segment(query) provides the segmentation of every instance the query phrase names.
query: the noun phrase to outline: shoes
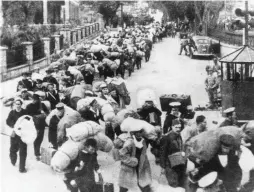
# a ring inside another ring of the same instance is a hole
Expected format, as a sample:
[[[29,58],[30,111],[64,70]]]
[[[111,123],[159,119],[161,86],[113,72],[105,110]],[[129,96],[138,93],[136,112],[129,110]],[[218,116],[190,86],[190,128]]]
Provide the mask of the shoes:
[[[23,168],[25,169],[19,169],[19,172],[22,173],[26,173],[27,171],[27,169]]]
[[[11,161],[11,163],[14,167],[16,163],[16,162]]]
[[[41,157],[40,159],[40,156],[36,156],[36,160],[39,161],[40,161]]]

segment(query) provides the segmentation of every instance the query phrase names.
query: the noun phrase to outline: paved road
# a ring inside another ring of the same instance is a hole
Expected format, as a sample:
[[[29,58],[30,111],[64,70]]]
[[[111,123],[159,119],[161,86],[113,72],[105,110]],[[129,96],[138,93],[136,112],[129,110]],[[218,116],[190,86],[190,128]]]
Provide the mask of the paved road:
[[[162,42],[155,44],[150,61],[147,63],[143,62],[141,70],[134,72],[130,78],[126,78],[128,88],[131,94],[132,101],[130,107],[136,108],[136,91],[142,87],[148,87],[153,88],[157,96],[168,93],[184,93],[191,94],[193,106],[205,103],[208,101],[206,93],[204,89],[204,80],[206,75],[204,67],[212,61],[201,59],[192,60],[188,57],[184,55],[179,56],[179,43],[177,39],[166,38]],[[61,176],[55,174],[48,166],[36,161],[33,154],[33,147],[29,145],[27,164],[28,172],[25,174],[19,174],[17,165],[16,167],[11,166],[8,156],[9,142],[9,138],[1,135],[1,152],[2,158],[1,169],[2,183],[1,188],[3,192],[45,192],[43,191],[52,192],[64,192],[67,190],[61,180]],[[119,168],[119,162],[115,162],[110,155],[103,153],[99,153],[99,162],[102,166],[104,172],[103,174],[106,181],[117,183],[117,179]],[[154,158],[149,152],[149,158],[151,163],[153,176],[154,180],[158,180],[162,183],[165,183],[165,179],[160,178],[160,169],[154,162]],[[209,123],[219,117],[218,113],[210,112],[203,113],[208,117]],[[12,86],[16,86],[15,81],[5,83],[4,90],[10,92],[14,90]],[[44,145],[46,145],[47,136],[46,135]],[[1,116],[6,116],[6,113]]]

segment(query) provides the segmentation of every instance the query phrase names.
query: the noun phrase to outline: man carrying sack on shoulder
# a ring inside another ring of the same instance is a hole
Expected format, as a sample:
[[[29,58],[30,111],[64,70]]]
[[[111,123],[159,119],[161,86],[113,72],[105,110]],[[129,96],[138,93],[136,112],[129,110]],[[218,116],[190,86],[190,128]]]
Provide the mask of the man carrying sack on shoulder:
[[[165,174],[168,181],[168,184],[173,187],[183,187],[185,178],[186,163],[186,159],[185,154],[183,151],[183,144],[182,139],[180,134],[183,128],[181,121],[177,118],[172,121],[172,131],[171,131],[165,135],[161,142],[160,155],[160,165],[162,168],[162,174]]]

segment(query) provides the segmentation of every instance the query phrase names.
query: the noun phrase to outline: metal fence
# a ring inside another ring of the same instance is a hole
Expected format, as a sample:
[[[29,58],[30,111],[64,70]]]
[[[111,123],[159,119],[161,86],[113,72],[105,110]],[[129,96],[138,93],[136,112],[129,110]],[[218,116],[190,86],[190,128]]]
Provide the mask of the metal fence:
[[[73,44],[73,31],[71,31],[70,36],[70,42],[72,46]]]
[[[44,46],[44,42],[40,40],[38,41],[37,42],[33,44],[33,61],[39,60],[40,59],[44,57],[45,57]]]
[[[59,41],[61,42],[59,42],[60,46],[60,50],[62,50],[64,46],[64,35],[62,35],[64,34],[60,35]]]
[[[231,32],[218,29],[213,29],[215,30],[208,30],[208,36],[212,37],[213,38],[221,41],[221,42],[233,45],[242,46],[243,44],[243,38],[241,34],[238,34]],[[254,47],[254,36],[249,36],[248,40],[248,44],[253,47]]]
[[[8,50],[6,51],[7,63],[7,68],[12,68],[26,63],[27,60],[26,55],[26,51],[24,46],[22,45],[19,46],[14,48],[15,49]]]
[[[50,54],[53,54],[55,49],[55,37],[50,37]]]

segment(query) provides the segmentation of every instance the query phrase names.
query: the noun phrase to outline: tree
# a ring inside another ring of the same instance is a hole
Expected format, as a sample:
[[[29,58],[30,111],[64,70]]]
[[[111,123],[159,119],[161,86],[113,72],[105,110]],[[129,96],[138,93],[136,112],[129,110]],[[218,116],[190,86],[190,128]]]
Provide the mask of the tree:
[[[106,25],[109,25],[112,21],[113,18],[115,18],[117,11],[120,6],[121,2],[119,1],[84,1],[86,2],[81,2],[81,5],[87,5],[92,6],[94,10],[103,15],[104,20],[106,21]]]
[[[42,5],[43,7],[42,1],[3,1],[2,3],[2,7],[4,22],[4,24],[11,25],[26,25],[29,23],[33,23],[35,14],[38,10],[42,10]]]

